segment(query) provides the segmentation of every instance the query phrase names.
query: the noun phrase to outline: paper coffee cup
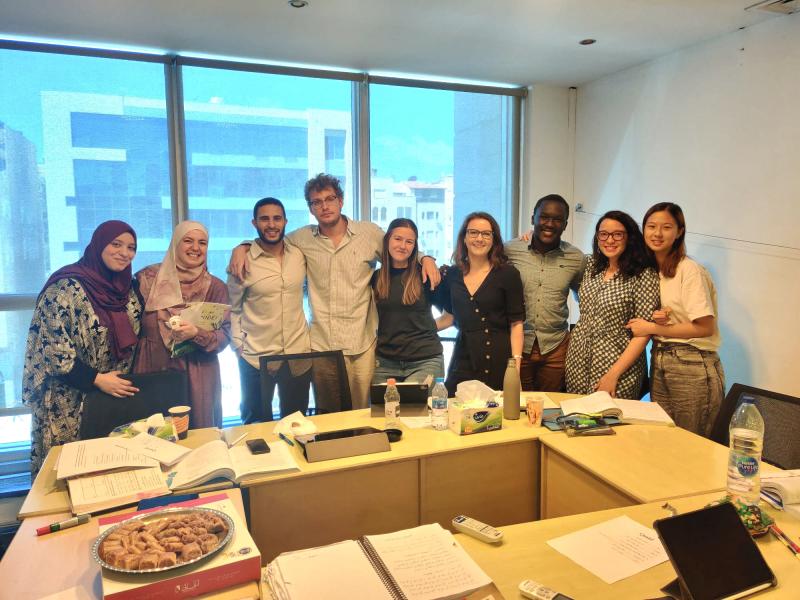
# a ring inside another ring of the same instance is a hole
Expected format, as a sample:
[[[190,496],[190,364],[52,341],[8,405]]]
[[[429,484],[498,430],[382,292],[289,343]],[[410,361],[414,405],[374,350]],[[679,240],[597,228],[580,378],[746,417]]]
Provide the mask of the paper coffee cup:
[[[530,425],[535,426],[541,426],[542,422],[544,406],[544,400],[541,398],[529,398],[526,402],[526,412]]]
[[[172,420],[173,426],[179,439],[186,439],[189,427],[189,414],[192,407],[186,406],[178,406],[169,408],[168,412]]]

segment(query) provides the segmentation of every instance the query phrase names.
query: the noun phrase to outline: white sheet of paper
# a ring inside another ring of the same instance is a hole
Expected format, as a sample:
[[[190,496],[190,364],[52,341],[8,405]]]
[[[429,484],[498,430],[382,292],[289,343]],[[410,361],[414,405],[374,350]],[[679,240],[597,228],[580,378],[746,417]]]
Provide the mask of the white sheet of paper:
[[[144,455],[157,460],[162,464],[170,467],[190,452],[189,448],[177,444],[157,437],[144,432],[139,434],[132,438],[115,438],[115,444],[119,446]]]
[[[404,425],[410,429],[416,429],[423,428],[431,426],[431,420],[429,416],[403,417],[401,415],[400,420]]]
[[[642,525],[626,516],[622,516],[585,529],[548,541],[549,545],[607,583],[612,584],[666,561],[668,557],[655,531]]]
[[[57,471],[57,479],[67,479],[75,476],[113,469],[158,466],[158,461],[142,454],[116,445],[113,438],[98,438],[68,443],[63,445]]]

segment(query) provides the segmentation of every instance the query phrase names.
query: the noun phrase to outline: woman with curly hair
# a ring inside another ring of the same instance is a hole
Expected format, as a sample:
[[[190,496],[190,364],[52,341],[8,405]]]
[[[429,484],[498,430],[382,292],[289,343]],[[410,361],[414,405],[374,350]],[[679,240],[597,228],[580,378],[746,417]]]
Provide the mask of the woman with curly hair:
[[[496,390],[501,390],[508,358],[516,357],[518,370],[522,353],[525,312],[522,282],[519,272],[508,262],[498,224],[492,216],[484,212],[473,212],[466,217],[459,231],[453,258],[454,265],[448,269],[444,283],[449,293],[445,317],[453,319],[459,330],[445,384],[451,396],[455,394],[458,383],[474,379],[479,380]],[[442,328],[447,324],[440,322]]]
[[[593,241],[593,252],[589,259],[579,290],[580,318],[571,336],[566,363],[566,387],[568,393],[587,394],[600,390],[624,398],[640,398],[646,369],[645,348],[650,336],[634,337],[625,326],[633,318],[650,319],[659,305],[659,279],[645,248],[643,237],[636,222],[626,213],[619,211],[609,211],[599,219]]]

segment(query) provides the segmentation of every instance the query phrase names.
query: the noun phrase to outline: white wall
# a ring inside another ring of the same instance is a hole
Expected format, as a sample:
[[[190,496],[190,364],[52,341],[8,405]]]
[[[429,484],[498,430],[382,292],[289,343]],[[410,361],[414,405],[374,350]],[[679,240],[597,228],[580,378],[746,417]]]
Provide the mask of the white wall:
[[[800,179],[800,14],[783,16],[590,83],[578,90],[574,166],[574,202],[582,202],[588,214],[573,217],[574,241],[587,250],[597,215],[616,207],[629,212],[638,222],[651,204],[662,201],[675,201],[683,207],[687,220],[689,254],[708,267],[717,285],[723,346],[720,351],[729,387],[734,381],[799,396],[798,360],[800,356]]]

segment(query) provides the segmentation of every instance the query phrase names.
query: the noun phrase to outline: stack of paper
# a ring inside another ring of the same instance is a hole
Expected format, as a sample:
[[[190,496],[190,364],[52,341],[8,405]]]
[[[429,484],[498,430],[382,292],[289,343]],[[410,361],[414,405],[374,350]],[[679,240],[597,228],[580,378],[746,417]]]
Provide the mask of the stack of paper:
[[[761,476],[761,495],[764,500],[779,510],[789,510],[800,511],[800,469],[766,473]]]
[[[588,414],[597,414],[607,417],[617,417],[624,423],[674,426],[674,422],[659,404],[652,402],[617,398],[613,398],[606,392],[596,392],[586,396],[561,401],[560,405],[564,416],[575,413]]]

